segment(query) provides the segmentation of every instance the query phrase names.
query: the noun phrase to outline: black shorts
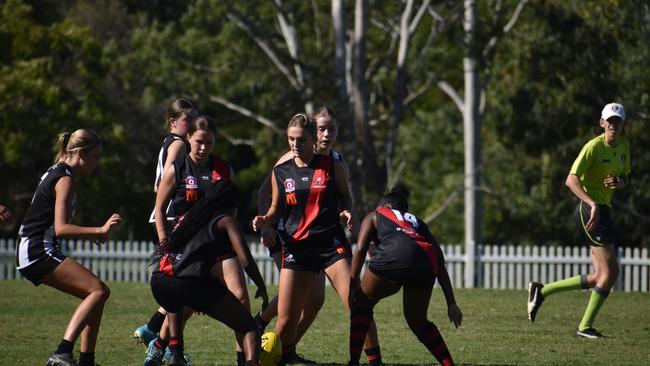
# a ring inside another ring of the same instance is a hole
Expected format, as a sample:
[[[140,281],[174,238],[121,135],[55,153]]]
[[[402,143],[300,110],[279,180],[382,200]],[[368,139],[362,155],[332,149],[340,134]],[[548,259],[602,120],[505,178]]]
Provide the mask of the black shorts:
[[[41,284],[43,277],[52,272],[67,257],[59,250],[58,243],[44,242],[42,238],[31,238],[21,237],[17,251],[16,264],[21,275],[30,281],[36,286]]]
[[[619,242],[619,238],[618,233],[614,227],[610,209],[607,205],[598,204],[599,212],[599,218],[595,229],[589,232],[585,227],[591,215],[591,207],[582,201],[581,200],[576,209],[576,219],[580,240],[581,243],[588,244],[592,246],[617,245]]]
[[[183,306],[187,306],[197,311],[205,311],[209,309],[218,301],[229,292],[229,291],[221,281],[213,277],[180,278],[168,276],[160,272],[153,272],[150,283],[153,295],[157,303],[169,312],[176,313],[180,311]]]
[[[418,274],[418,271],[412,268],[389,269],[373,267],[371,263],[368,268],[371,272],[377,276],[395,283],[401,286],[423,289],[431,288],[434,286],[436,277],[431,273]]]
[[[286,234],[282,231],[278,229],[274,229],[276,232],[276,241],[274,245],[272,246],[266,247],[269,252],[269,257],[273,258],[275,254],[282,251],[282,248],[285,242],[284,237]]]
[[[228,232],[220,231],[213,232],[215,240],[215,244],[217,245],[216,254],[216,262],[223,261],[237,256],[232,246],[232,243],[227,233]]]
[[[350,245],[342,229],[337,231],[319,234],[297,242],[285,242],[282,247],[282,268],[304,271],[320,272],[341,259],[351,258],[351,250]]]

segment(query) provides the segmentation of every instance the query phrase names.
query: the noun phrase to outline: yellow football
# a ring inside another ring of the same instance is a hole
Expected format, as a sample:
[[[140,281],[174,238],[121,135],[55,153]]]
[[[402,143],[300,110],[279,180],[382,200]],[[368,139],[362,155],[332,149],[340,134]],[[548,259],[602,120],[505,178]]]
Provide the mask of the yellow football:
[[[267,332],[262,335],[261,340],[261,352],[259,362],[260,366],[276,366],[281,356],[282,350],[281,340],[280,339],[275,332]]]

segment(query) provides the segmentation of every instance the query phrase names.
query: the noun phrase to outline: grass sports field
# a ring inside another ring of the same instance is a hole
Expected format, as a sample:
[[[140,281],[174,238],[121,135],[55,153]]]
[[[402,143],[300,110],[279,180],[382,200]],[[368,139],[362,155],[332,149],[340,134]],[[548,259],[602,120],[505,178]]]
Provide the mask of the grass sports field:
[[[588,301],[588,293],[580,291],[558,294],[544,304],[534,325],[527,322],[525,309],[526,291],[474,290],[457,290],[456,295],[464,316],[463,328],[456,330],[447,320],[444,299],[440,290],[436,288],[430,307],[430,319],[438,325],[456,361],[468,365],[650,365],[650,293],[612,293],[594,325],[610,338],[602,340],[579,339],[571,335]],[[0,281],[0,342],[4,345],[0,365],[42,365],[58,343],[77,301],[48,287],[35,288],[27,281]],[[104,314],[96,361],[104,366],[119,365],[141,365],[144,357],[144,348],[133,341],[131,334],[135,327],[145,322],[156,307],[147,284],[109,283],[112,293]],[[298,352],[323,364],[346,364],[348,352],[348,323],[336,294],[328,287],[327,301],[315,323],[299,346]],[[402,318],[401,293],[381,302],[375,310],[384,361],[391,365],[406,365],[437,364],[433,358],[409,331]],[[235,360],[233,334],[222,324],[204,316],[197,316],[189,322],[185,334],[186,350],[192,357],[195,365],[233,365]],[[80,351],[77,341],[74,352]],[[277,288],[270,288],[272,294]],[[267,329],[273,329],[273,322]]]

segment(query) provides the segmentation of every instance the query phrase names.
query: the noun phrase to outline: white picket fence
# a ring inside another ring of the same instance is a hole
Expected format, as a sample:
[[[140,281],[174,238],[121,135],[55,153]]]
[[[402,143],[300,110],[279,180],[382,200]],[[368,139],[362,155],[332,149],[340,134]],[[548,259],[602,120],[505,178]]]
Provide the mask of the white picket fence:
[[[540,281],[545,283],[575,275],[588,273],[592,267],[588,247],[573,247],[494,245],[478,245],[476,257],[476,272],[474,287],[497,289],[524,289],[531,280]],[[101,246],[96,245],[89,241],[64,241],[61,247],[65,254],[74,258],[99,276],[102,280],[109,281],[148,282],[151,269],[149,265],[153,243],[144,241],[111,241]],[[616,285],[616,290],[649,292],[650,259],[646,248],[620,248],[618,255],[621,270]],[[465,262],[464,247],[460,245],[443,245],[448,272],[455,288],[466,288],[464,274]],[[0,239],[0,280],[22,278],[14,264],[16,240],[10,239]],[[279,273],[264,246],[252,242],[251,251],[267,284],[277,284],[279,280]]]

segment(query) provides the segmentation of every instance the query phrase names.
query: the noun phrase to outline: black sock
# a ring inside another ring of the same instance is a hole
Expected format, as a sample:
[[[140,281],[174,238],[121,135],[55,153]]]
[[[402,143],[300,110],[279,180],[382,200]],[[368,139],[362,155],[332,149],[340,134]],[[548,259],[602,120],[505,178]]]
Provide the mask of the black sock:
[[[61,354],[68,353],[72,353],[74,345],[74,342],[71,342],[64,339],[62,339],[54,353]]]
[[[238,366],[243,366],[245,363],[245,356],[244,352],[240,351],[235,352],[237,353],[236,357],[237,363]]]
[[[147,324],[147,326],[151,331],[155,333],[159,333],[162,327],[165,317],[166,316],[158,311],[156,311],[151,318]]]
[[[79,363],[78,361],[79,366],[95,366],[95,353],[93,352],[80,352]]]
[[[371,366],[381,365],[381,355],[380,346],[376,346],[376,347],[364,350],[367,356],[368,360],[368,365]]]

